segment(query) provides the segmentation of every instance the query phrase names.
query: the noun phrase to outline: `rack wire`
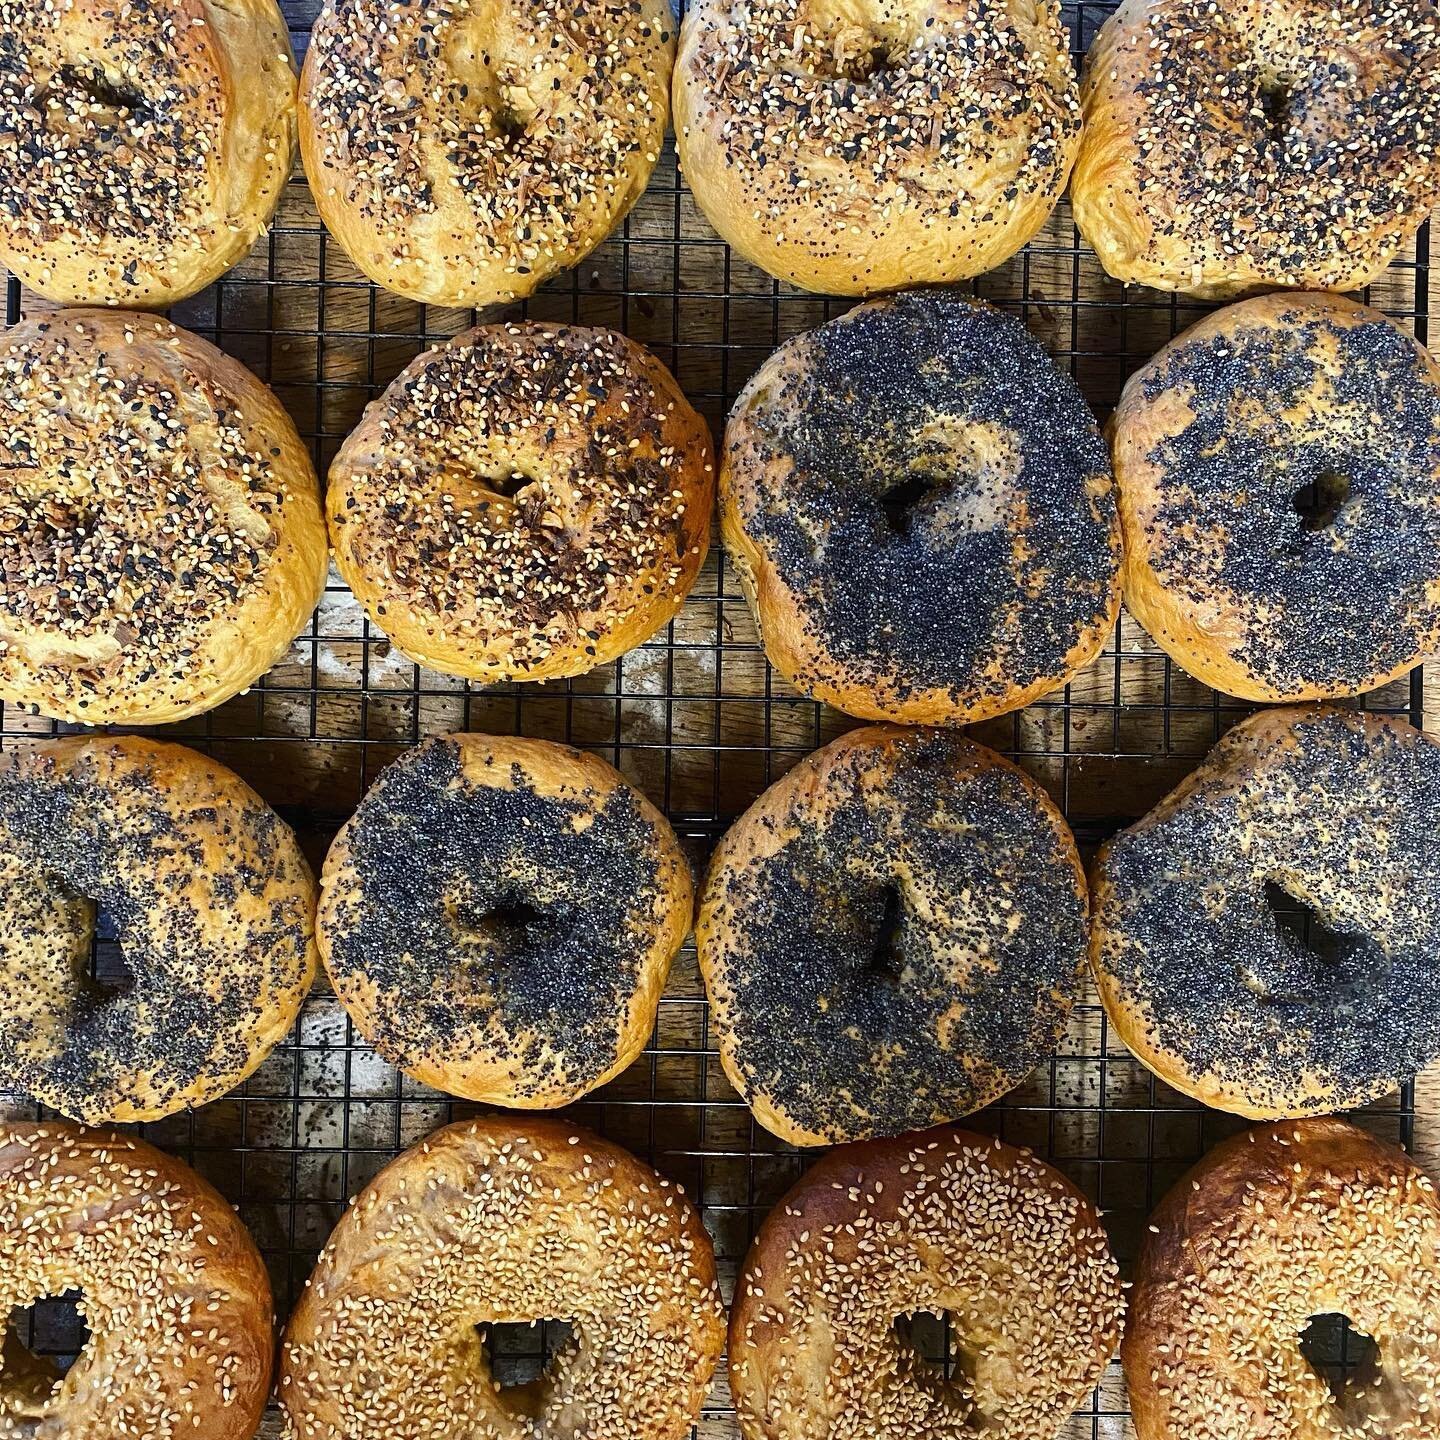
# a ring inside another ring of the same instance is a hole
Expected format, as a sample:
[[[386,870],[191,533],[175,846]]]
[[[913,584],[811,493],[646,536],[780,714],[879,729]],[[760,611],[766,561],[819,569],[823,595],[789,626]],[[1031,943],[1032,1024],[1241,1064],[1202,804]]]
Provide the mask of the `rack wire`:
[[[800,696],[769,670],[734,575],[717,546],[684,610],[661,636],[612,664],[571,682],[480,688],[412,666],[367,620],[333,571],[322,605],[288,657],[251,691],[201,719],[157,732],[209,752],[241,774],[294,824],[314,863],[382,766],[424,737],[458,728],[566,740],[606,757],[668,813],[697,867],[726,825],[796,760],[855,723]],[[395,1154],[443,1122],[475,1112],[395,1072],[359,1037],[322,981],[286,1041],[238,1092],[198,1111],[139,1128],[154,1143],[188,1160],[237,1205],[267,1259],[282,1323],[347,1201]],[[374,288],[328,238],[298,170],[268,236],[224,281],[172,310],[173,319],[220,345],[273,385],[324,469],[364,408],[414,355],[475,323],[473,313],[420,305]],[[667,147],[650,187],[616,237],[510,314],[615,327],[655,349],[716,431],[747,377],[780,342],[848,308],[773,281],[731,254],[702,219]],[[1147,810],[1249,709],[1208,690],[1174,667],[1126,615],[1102,655],[1063,691],[972,732],[1023,765],[1053,792],[1086,849]],[[722,1074],[692,947],[685,948],[662,999],[652,1042],[634,1067],[571,1112],[678,1180],[700,1207],[715,1241],[726,1299],[757,1224],[804,1168],[805,1158],[758,1127]],[[1077,1008],[1056,1055],[1015,1092],[968,1123],[1047,1157],[1100,1204],[1122,1262],[1132,1259],[1152,1205],[1196,1158],[1241,1122],[1200,1107],[1154,1079],[1113,1036],[1093,993]],[[1004,267],[972,283],[973,293],[1020,314],[1105,418],[1128,374],[1210,307],[1113,283],[1078,237],[1065,202],[1039,237]],[[1368,298],[1429,341],[1429,227]],[[1062,1440],[1119,1440],[1130,1432],[1120,1368],[1113,1364]],[[46,1299],[22,1320],[21,1335],[37,1352],[71,1358],[85,1338],[71,1296]],[[528,1379],[561,1338],[562,1326],[488,1336],[501,1378]],[[1415,1096],[1409,1088],[1366,1111],[1363,1123],[1401,1144],[1411,1140]],[[1317,1366],[1340,1381],[1364,1348],[1329,1322],[1310,1347]],[[77,728],[0,707],[0,749]],[[1419,673],[1367,697],[1366,705],[1424,722]],[[723,1368],[694,1433],[705,1440],[736,1437]],[[948,1370],[956,1361],[944,1318],[916,1318],[911,1341]],[[1113,3],[1065,5],[1078,62]],[[283,0],[300,53],[320,0]],[[8,279],[5,324],[44,306]],[[0,1093],[0,1117],[43,1115],[27,1096]],[[99,964],[114,963],[114,935],[102,928]]]

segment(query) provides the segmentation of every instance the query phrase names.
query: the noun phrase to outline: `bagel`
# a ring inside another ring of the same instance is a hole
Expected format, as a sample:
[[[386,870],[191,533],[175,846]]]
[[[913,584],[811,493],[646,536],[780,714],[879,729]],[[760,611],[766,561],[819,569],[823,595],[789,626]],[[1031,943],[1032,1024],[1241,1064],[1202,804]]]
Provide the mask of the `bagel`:
[[[1329,708],[1265,710],[1228,732],[1197,771],[1138,824],[1104,846],[1094,862],[1091,958],[1097,985],[1113,1028],[1141,1061],[1172,1087],[1208,1105],[1260,1120],[1360,1108],[1390,1092],[1440,1055],[1440,977],[1433,960],[1440,946],[1440,744],[1397,719]]]
[[[85,1123],[152,1120],[208,1103],[232,1089],[254,1071],[291,1028],[315,973],[314,881],[290,829],[238,776],[191,750],[133,736],[61,739],[0,755],[0,1082]],[[88,965],[99,911],[116,924],[125,974],[111,987],[89,978]]]
[[[762,1124],[791,1144],[818,1145],[916,1129],[978,1110],[1014,1087],[1054,1049],[1080,988],[1085,966],[1086,889],[1074,841],[1058,811],[1038,784],[1001,757],[948,731],[871,727],[851,732],[801,762],[771,787],[727,832],[711,860],[696,928],[696,943],[723,1067]]]
[[[0,397],[8,415],[0,446],[0,700],[86,724],[160,725],[208,711],[250,685],[287,653],[324,592],[327,546],[315,472],[294,425],[267,387],[213,346],[157,317],[77,309],[27,321],[0,335]]]
[[[1120,542],[1108,453],[1083,397],[1015,317],[945,292],[914,292],[866,305],[784,344],[742,390],[726,429],[720,491],[722,533],[772,666],[803,692],[860,718],[915,724],[968,724],[1021,707],[1063,684],[1099,652],[1118,617]]]
[[[296,76],[287,27],[275,0],[191,0],[118,4],[111,0],[67,0],[64,4],[0,0],[0,262],[33,290],[61,303],[164,308],[204,288],[239,261],[268,226],[290,177],[296,153]]]
[[[1169,1192],[1153,1217],[1139,1258],[1122,1356],[1137,1440],[1364,1440],[1429,1440],[1440,1412],[1440,1207],[1432,1181],[1401,1151],[1338,1119],[1313,1119],[1259,1127],[1220,1144]],[[1335,1396],[1301,1351],[1301,1337],[1312,1317],[1341,1313],[1376,1345],[1373,1359],[1349,1376],[1342,1396]]]
[[[396,379],[345,442],[331,467],[327,500],[337,567],[372,619],[405,654],[426,667],[482,681],[551,679],[585,673],[647,640],[678,612],[705,559],[714,491],[714,461],[708,429],[662,364],[641,346],[612,331],[524,322],[477,328],[418,358]]]
[[[133,1137],[61,1124],[38,1125],[0,1122],[0,1317],[49,1297],[80,1291],[79,1309],[93,1335],[67,1373],[28,1351],[7,1326],[0,1358],[0,1434],[24,1440],[190,1440],[252,1440],[270,1392],[273,1343],[270,1283],[256,1245],[227,1202],[191,1168]]]
[[[279,1396],[296,1440],[414,1440],[417,1435],[513,1440],[539,1435],[617,1440],[678,1440],[691,1432],[724,1341],[723,1313],[716,1287],[713,1249],[696,1210],[674,1185],[610,1142],[559,1121],[493,1116],[447,1126],[395,1160],[361,1193],[334,1231],[290,1320],[282,1350]],[[573,1341],[532,1384],[503,1390],[493,1377],[476,1325],[566,1318],[573,1326]]]
[[[1030,1154],[982,1136],[953,1128],[838,1148],[813,1167],[766,1218],[745,1262],[730,1320],[729,1369],[740,1429],[746,1440],[971,1440],[977,1433],[1000,1440],[1050,1440],[1099,1379],[1118,1343],[1124,1305],[1117,1266],[1095,1208],[1068,1180]],[[955,1372],[942,1378],[904,1340],[904,1320],[919,1311],[947,1313],[949,1342],[959,1353]]]
[[[1294,294],[1251,299],[1212,315],[1173,341],[1127,383],[1110,426],[1125,543],[1124,589],[1130,611],[1174,661],[1209,686],[1250,701],[1277,702],[1357,695],[1401,676],[1440,647],[1440,367],[1421,344],[1380,313],[1338,296]]]
[[[1233,0],[1125,0],[1096,35],[1083,82],[1084,136],[1069,189],[1076,223],[1108,273],[1116,279],[1215,300],[1276,286],[1348,291],[1373,282],[1417,232],[1440,197],[1434,135],[1440,124],[1440,19],[1431,0]]]
[[[660,992],[689,928],[693,904],[689,866],[667,821],[607,763],[589,754],[544,741],[461,734],[430,739],[386,768],[334,841],[324,867],[318,925],[320,951],[337,995],[358,1028],[383,1056],[422,1082],[470,1099],[527,1109],[566,1105],[617,1075],[637,1059],[653,1029]]]
[[[421,303],[477,308],[524,298],[552,275],[577,264],[608,236],[642,194],[658,158],[666,128],[676,29],[669,0],[457,0],[439,7],[402,0],[326,0],[312,31],[301,82],[300,136],[305,167],[322,220],[355,264],[375,282]]]
[[[1080,142],[1080,108],[1067,31],[1055,0],[691,0],[683,23],[674,83],[675,137],[685,179],[707,219],[738,255],[773,275],[822,294],[867,295],[916,285],[953,283],[1000,266],[1042,228],[1063,191]]]

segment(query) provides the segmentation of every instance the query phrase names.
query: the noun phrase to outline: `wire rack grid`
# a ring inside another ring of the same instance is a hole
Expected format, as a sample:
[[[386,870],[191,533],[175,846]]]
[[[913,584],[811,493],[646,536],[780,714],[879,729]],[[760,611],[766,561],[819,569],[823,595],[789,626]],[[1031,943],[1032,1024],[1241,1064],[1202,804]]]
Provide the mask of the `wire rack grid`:
[[[321,606],[285,661],[245,696],[163,735],[206,750],[240,773],[295,825],[314,863],[382,766],[427,735],[464,729],[566,740],[607,757],[667,812],[698,867],[723,828],[793,762],[855,723],[798,695],[768,669],[735,577],[717,545],[685,609],[660,637],[573,682],[480,688],[414,667],[369,623],[333,572]],[[281,1323],[348,1200],[394,1155],[440,1124],[473,1111],[396,1073],[356,1033],[322,981],[284,1044],[235,1095],[141,1130],[153,1142],[189,1161],[239,1207],[271,1269]],[[326,234],[298,169],[267,238],[222,282],[170,312],[176,321],[217,343],[271,383],[311,445],[321,473],[365,406],[416,354],[475,323],[474,313],[418,305],[370,285]],[[718,434],[739,388],[776,345],[849,307],[775,282],[734,256],[702,219],[667,147],[649,189],[616,235],[579,267],[505,313],[615,327],[656,350]],[[1126,615],[1102,655],[1063,691],[972,733],[1020,762],[1054,794],[1086,849],[1156,802],[1248,708],[1205,689],[1172,665]],[[685,1185],[714,1237],[726,1296],[758,1223],[806,1163],[756,1124],[723,1076],[691,946],[676,964],[645,1056],[572,1113]],[[1159,1083],[1114,1039],[1093,994],[1078,1007],[1055,1057],[1012,1094],[968,1123],[1049,1158],[1101,1205],[1122,1263],[1132,1259],[1148,1213],[1168,1186],[1238,1121],[1203,1109]],[[1079,239],[1064,201],[1041,235],[1008,264],[972,283],[973,293],[1020,314],[1105,418],[1128,374],[1209,307],[1111,282]],[[1429,228],[1367,298],[1429,341]],[[1113,1363],[1061,1440],[1119,1440],[1131,1433],[1119,1366]],[[23,1318],[22,1337],[38,1352],[73,1357],[85,1334],[70,1296],[49,1298]],[[501,1376],[528,1379],[565,1327],[490,1336]],[[1378,1134],[1409,1143],[1415,1103],[1410,1086],[1362,1117]],[[74,727],[0,707],[0,747],[21,746]],[[737,1437],[723,1367],[694,1433],[705,1440]],[[1365,699],[1370,707],[1425,719],[1419,672]],[[1358,1350],[1335,1324],[1316,1339],[1316,1366],[1338,1375],[1354,1365]],[[948,1371],[957,1361],[944,1320],[916,1318],[911,1340]],[[1078,63],[1113,2],[1064,5]],[[301,54],[320,0],[283,0]],[[95,954],[98,973],[118,964],[118,939],[101,918]],[[6,325],[44,306],[8,279]],[[27,1096],[0,1092],[0,1118],[42,1114]]]

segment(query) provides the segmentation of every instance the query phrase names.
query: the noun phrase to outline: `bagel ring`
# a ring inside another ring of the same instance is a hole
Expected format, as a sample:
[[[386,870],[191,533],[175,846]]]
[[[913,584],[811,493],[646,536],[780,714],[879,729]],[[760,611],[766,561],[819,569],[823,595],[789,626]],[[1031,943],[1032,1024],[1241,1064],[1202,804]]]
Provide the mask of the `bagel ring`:
[[[1264,1437],[1429,1440],[1440,1408],[1440,1204],[1432,1180],[1401,1151],[1338,1119],[1311,1119],[1257,1127],[1218,1145],[1168,1193],[1153,1217],[1139,1258],[1122,1356],[1138,1440],[1235,1440]],[[1337,1397],[1303,1354],[1300,1338],[1312,1317],[1341,1314],[1375,1345]]]
[[[0,1318],[49,1297],[80,1291],[79,1309],[93,1336],[63,1376],[47,1359],[31,1354],[6,1324],[0,1336],[0,1434],[27,1440],[107,1440],[143,1436],[147,1440],[252,1440],[270,1393],[273,1347],[271,1287],[256,1244],[227,1202],[191,1168],[131,1136],[61,1124],[0,1122]]]
[[[669,0],[462,0],[439,7],[400,0],[327,0],[315,23],[301,81],[300,136],[306,171],[323,222],[358,267],[375,282],[419,302],[477,308],[524,298],[551,276],[578,263],[608,236],[642,194],[659,156],[668,117],[675,24]]]
[[[28,287],[60,303],[164,308],[206,287],[243,257],[270,222],[292,172],[296,151],[296,76],[288,32],[276,0],[67,0],[63,3],[0,0],[0,261]]]
[[[396,1159],[361,1193],[334,1231],[290,1320],[282,1350],[279,1396],[298,1440],[415,1440],[417,1434],[523,1440],[540,1435],[568,1440],[610,1435],[631,1440],[682,1440],[697,1416],[725,1338],[712,1246],[695,1209],[678,1189],[616,1145],[560,1121],[495,1115],[448,1126]],[[535,1383],[502,1391],[491,1375],[476,1324],[523,1324],[543,1319],[570,1321],[573,1338]]]
[[[1083,86],[1084,134],[1070,189],[1076,224],[1110,275],[1119,280],[1216,300],[1275,286],[1341,291],[1358,290],[1377,278],[1429,216],[1440,195],[1434,136],[1440,124],[1440,23],[1431,0],[1362,0],[1344,5],[1322,0],[1125,0],[1104,24],[1090,49]]]
[[[208,1103],[235,1087],[261,1064],[292,1026],[315,973],[314,881],[291,830],[237,775],[194,751],[137,737],[64,738],[0,756],[0,1081],[82,1122],[153,1120]],[[110,985],[91,979],[88,970],[98,910],[116,925],[125,974]]]
[[[1231,730],[1192,775],[1143,820],[1102,847],[1093,867],[1092,967],[1111,1025],[1139,1059],[1169,1085],[1207,1105],[1260,1119],[1329,1113],[1363,1106],[1385,1095],[1440,1055],[1440,851],[1440,743],[1398,719],[1321,707],[1264,710]]]

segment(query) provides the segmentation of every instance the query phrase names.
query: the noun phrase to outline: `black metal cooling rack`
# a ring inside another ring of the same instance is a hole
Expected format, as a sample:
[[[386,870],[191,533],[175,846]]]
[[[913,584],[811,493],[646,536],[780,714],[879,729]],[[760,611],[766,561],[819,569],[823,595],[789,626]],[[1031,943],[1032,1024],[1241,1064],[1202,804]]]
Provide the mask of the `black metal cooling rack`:
[[[854,723],[799,696],[767,668],[736,580],[717,548],[685,608],[664,634],[615,663],[571,682],[480,689],[412,666],[368,623],[337,578],[287,659],[250,692],[202,719],[158,732],[208,751],[239,772],[296,826],[314,862],[382,766],[424,736],[460,728],[567,740],[607,757],[667,812],[698,865],[727,823],[793,762]],[[202,1110],[141,1128],[149,1140],[189,1160],[237,1205],[268,1260],[282,1322],[347,1200],[394,1155],[440,1124],[474,1111],[396,1073],[358,1037],[322,981],[286,1042],[237,1093]],[[473,324],[473,313],[421,306],[374,288],[327,237],[297,173],[267,239],[223,281],[170,313],[269,380],[324,468],[369,401],[419,352]],[[781,341],[848,308],[775,282],[732,255],[701,218],[667,148],[649,189],[620,232],[580,266],[508,313],[615,327],[654,348],[716,430],[747,377]],[[1202,687],[1176,668],[1126,616],[1102,656],[1062,692],[973,732],[1019,761],[1051,790],[1088,848],[1156,802],[1248,708]],[[804,1167],[804,1159],[756,1125],[721,1073],[693,953],[687,946],[662,1000],[651,1046],[628,1072],[572,1112],[680,1182],[700,1206],[715,1239],[726,1296],[758,1222]],[[1192,1162],[1241,1122],[1201,1108],[1157,1081],[1115,1040],[1093,995],[1077,1009],[1057,1055],[1010,1096],[968,1123],[1049,1158],[1101,1205],[1121,1259],[1133,1256],[1149,1210]],[[1008,265],[972,283],[974,294],[1020,313],[1105,418],[1128,374],[1209,307],[1111,282],[1077,236],[1064,202],[1042,234]],[[1428,340],[1429,229],[1368,298]],[[1062,1440],[1119,1440],[1130,1431],[1119,1367],[1113,1364]],[[71,1297],[53,1297],[23,1318],[22,1336],[39,1352],[72,1357],[84,1338]],[[563,1326],[489,1336],[501,1378],[528,1379],[561,1339]],[[1327,1375],[1344,1376],[1363,1350],[1333,1322],[1318,1327],[1310,1352]],[[1367,1111],[1364,1123],[1401,1144],[1410,1142],[1415,1102],[1410,1088]],[[696,1430],[697,1440],[731,1440],[736,1434],[723,1369]],[[0,747],[22,744],[71,728],[0,706]],[[1367,698],[1368,705],[1424,721],[1419,673]],[[955,1362],[943,1319],[916,1318],[911,1340],[947,1371]],[[1065,5],[1078,61],[1113,5]],[[320,0],[283,0],[301,53]],[[8,280],[6,325],[39,304]],[[41,1114],[26,1096],[0,1094],[0,1116]],[[115,937],[102,926],[96,963],[113,964]]]

